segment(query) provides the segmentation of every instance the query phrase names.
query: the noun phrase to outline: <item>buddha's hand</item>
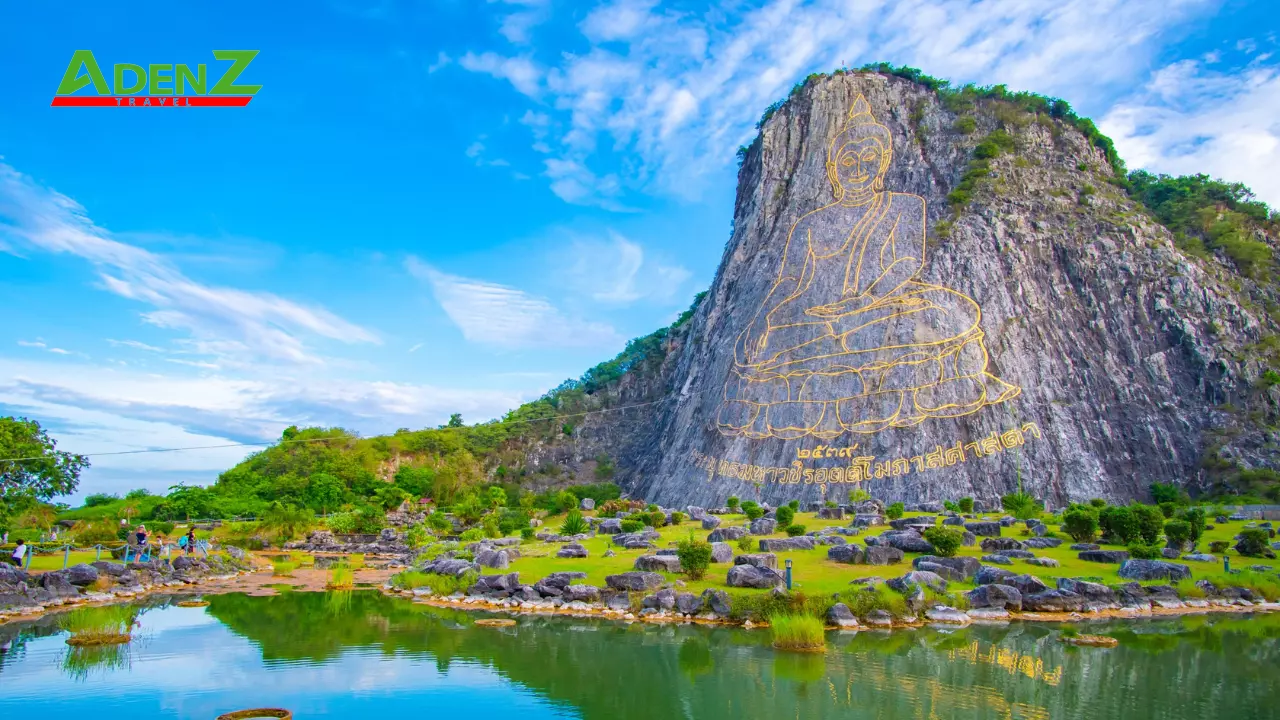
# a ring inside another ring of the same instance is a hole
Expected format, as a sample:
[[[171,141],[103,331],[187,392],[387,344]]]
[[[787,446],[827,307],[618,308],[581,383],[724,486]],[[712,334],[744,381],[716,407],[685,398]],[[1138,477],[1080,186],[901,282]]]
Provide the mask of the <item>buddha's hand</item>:
[[[865,309],[870,303],[870,299],[864,296],[852,296],[830,304],[812,307],[805,311],[806,315],[823,318],[834,318],[859,312]]]
[[[745,334],[742,348],[747,362],[753,363],[764,357],[768,347],[769,329],[767,322],[757,321],[750,326]]]

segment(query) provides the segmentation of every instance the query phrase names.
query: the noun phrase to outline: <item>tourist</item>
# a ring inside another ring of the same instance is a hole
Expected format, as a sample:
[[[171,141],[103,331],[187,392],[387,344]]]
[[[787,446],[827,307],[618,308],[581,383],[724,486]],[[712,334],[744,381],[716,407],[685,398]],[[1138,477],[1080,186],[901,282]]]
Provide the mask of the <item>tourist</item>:
[[[194,528],[190,528],[186,536],[186,550],[189,555],[194,555],[196,551],[197,541],[194,532]]]
[[[27,548],[23,539],[19,538],[17,541],[17,545],[10,557],[10,560],[12,564],[18,567],[22,567],[27,552]]]
[[[2,539],[0,539],[0,545],[7,545],[9,538],[9,533],[6,529],[3,534]]]
[[[140,524],[137,529],[136,533],[137,551],[139,562],[146,549],[148,535],[144,524]]]

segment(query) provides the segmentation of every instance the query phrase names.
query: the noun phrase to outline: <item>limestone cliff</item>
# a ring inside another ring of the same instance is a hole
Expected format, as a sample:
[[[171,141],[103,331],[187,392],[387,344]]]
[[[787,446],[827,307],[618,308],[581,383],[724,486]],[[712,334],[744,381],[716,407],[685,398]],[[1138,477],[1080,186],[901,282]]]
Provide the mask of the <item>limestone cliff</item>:
[[[915,501],[973,496],[992,500],[1018,484],[1058,506],[1070,499],[1142,497],[1151,481],[1193,484],[1203,479],[1206,453],[1251,465],[1274,464],[1272,436],[1266,425],[1242,423],[1238,408],[1245,398],[1269,417],[1275,412],[1270,390],[1257,390],[1264,363],[1252,349],[1275,331],[1274,324],[1219,261],[1192,258],[1123,190],[1108,181],[1115,173],[1104,150],[1063,119],[1011,110],[1007,103],[979,101],[959,109],[919,83],[879,73],[849,73],[810,80],[767,118],[742,160],[731,236],[712,286],[691,319],[669,338],[661,365],[613,390],[613,404],[659,400],[651,406],[586,420],[572,445],[554,450],[581,459],[605,452],[617,462],[617,479],[635,495],[672,505],[721,503],[729,494],[768,500],[843,498],[856,486],[880,498]]]

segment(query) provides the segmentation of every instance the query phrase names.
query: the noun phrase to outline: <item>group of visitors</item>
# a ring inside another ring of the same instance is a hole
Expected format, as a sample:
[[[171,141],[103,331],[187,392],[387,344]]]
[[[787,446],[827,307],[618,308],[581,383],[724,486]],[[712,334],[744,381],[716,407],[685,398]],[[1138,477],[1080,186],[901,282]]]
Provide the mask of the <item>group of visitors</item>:
[[[141,557],[147,553],[150,534],[144,524],[139,524],[134,534],[134,547],[137,557]],[[13,565],[20,567],[24,565],[29,548],[24,539],[19,538],[15,548],[7,559]],[[194,532],[194,527],[190,527],[188,531],[179,541],[179,546],[185,550],[188,555],[194,555],[198,550],[199,543]],[[9,538],[9,534],[6,530],[0,537],[0,545],[7,545]],[[56,531],[52,534],[55,541],[57,536]],[[124,525],[126,521],[122,519],[121,523]]]

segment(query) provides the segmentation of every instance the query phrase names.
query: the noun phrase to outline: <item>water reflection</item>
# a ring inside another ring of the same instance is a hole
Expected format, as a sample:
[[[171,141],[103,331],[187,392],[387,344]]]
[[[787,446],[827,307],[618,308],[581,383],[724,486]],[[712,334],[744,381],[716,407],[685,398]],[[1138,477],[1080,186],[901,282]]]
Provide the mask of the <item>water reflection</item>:
[[[396,717],[420,714],[422,709],[508,715],[615,719],[692,717],[955,718],[1150,718],[1251,717],[1280,701],[1280,691],[1269,675],[1280,655],[1280,617],[1240,618],[1220,616],[1082,626],[1082,630],[1116,635],[1122,646],[1111,650],[1064,646],[1055,626],[1014,624],[942,631],[831,633],[826,654],[778,653],[769,646],[767,634],[737,629],[588,622],[549,617],[522,618],[515,628],[476,627],[473,614],[431,608],[361,590],[325,593],[292,593],[274,597],[212,596],[208,608],[169,608],[160,603],[142,617],[150,640],[121,657],[71,655],[48,621],[0,627],[0,638],[12,644],[0,661],[0,716],[19,717],[36,707],[54,716],[89,711],[96,717],[206,718],[248,704],[289,706],[300,716]],[[65,693],[69,676],[84,690]]]

